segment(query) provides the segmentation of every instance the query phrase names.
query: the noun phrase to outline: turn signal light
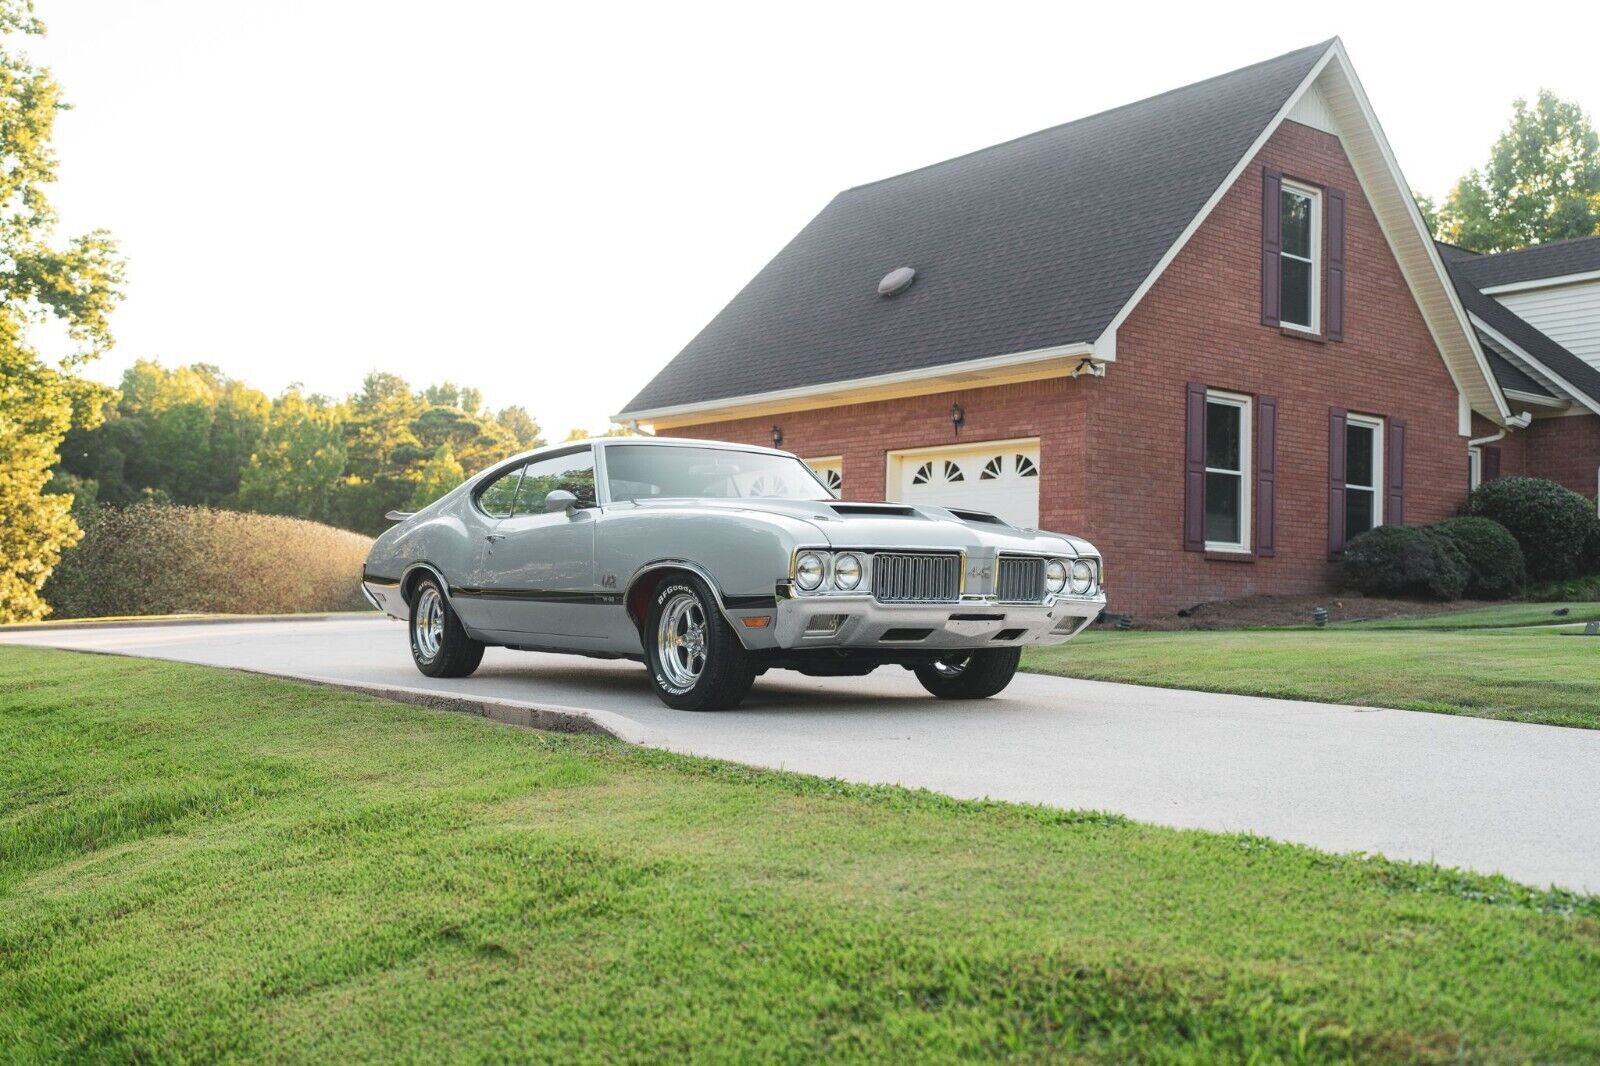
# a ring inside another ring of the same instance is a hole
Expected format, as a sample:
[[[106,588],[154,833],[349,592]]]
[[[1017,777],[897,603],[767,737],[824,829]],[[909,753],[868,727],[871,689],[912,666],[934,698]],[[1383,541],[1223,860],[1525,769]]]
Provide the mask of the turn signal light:
[[[753,629],[761,629],[769,627],[772,621],[772,616],[753,616],[751,617],[745,617],[741,619],[744,626]]]

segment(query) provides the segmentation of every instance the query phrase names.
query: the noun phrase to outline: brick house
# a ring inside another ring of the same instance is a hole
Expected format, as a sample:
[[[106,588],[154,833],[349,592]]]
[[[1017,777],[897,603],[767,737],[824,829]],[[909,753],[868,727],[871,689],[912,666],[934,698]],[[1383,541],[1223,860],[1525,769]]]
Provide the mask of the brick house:
[[[1225,597],[1324,590],[1346,539],[1378,523],[1428,523],[1454,513],[1474,476],[1544,471],[1593,496],[1600,455],[1600,372],[1521,319],[1477,272],[1506,257],[1475,257],[1432,242],[1339,41],[1335,40],[1111,111],[839,194],[616,418],[675,435],[778,444],[807,458],[845,498],[943,504],[989,510],[1014,523],[1084,534],[1105,553],[1112,610],[1147,614]]]

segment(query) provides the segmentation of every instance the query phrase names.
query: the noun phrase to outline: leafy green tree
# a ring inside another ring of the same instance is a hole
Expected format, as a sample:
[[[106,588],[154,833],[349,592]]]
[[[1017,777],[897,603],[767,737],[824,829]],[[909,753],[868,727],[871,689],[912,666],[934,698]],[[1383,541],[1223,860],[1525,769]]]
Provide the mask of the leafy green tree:
[[[333,498],[345,470],[347,455],[338,407],[319,396],[305,397],[298,388],[291,388],[274,401],[263,440],[242,475],[239,491],[240,505],[247,510],[327,521]]]
[[[47,491],[61,444],[71,426],[92,424],[103,410],[107,391],[76,376],[77,367],[110,347],[109,314],[120,295],[122,264],[110,235],[97,231],[56,244],[52,240],[57,219],[45,191],[55,178],[57,161],[51,145],[55,116],[66,107],[54,78],[13,48],[17,37],[44,34],[30,0],[0,0],[0,531],[0,622],[37,619],[50,610],[38,592],[63,551],[82,536],[71,514],[72,494]],[[31,342],[34,327],[51,324],[69,339],[72,351],[58,362],[46,359]]]
[[[405,509],[415,511],[425,507],[462,483],[465,478],[463,467],[455,458],[451,445],[447,442],[440,446],[419,471],[419,478]]]
[[[205,364],[168,369],[153,361],[141,360],[125,371],[116,403],[106,406],[103,423],[94,429],[72,431],[62,448],[61,473],[96,482],[103,502],[123,506],[154,496],[187,505],[234,506],[242,471],[263,435],[271,404],[266,395],[224,375],[217,367]]]
[[[1532,107],[1521,97],[1514,102],[1510,128],[1495,142],[1485,169],[1471,171],[1457,183],[1438,212],[1437,233],[1446,240],[1478,252],[1505,251],[1545,242],[1600,234],[1600,140],[1582,108],[1542,89]]]
[[[495,416],[495,420],[510,436],[518,451],[539,447],[545,444],[540,427],[523,406],[513,405],[501,409]]]

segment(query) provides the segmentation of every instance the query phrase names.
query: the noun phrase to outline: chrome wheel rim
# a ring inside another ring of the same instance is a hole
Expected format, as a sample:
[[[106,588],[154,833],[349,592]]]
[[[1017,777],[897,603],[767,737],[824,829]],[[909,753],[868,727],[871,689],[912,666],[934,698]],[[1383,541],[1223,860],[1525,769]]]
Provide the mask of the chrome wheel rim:
[[[413,634],[418,653],[424,660],[431,660],[437,656],[442,645],[444,633],[445,605],[437,589],[429,584],[422,592],[414,617]]]
[[[662,609],[657,630],[658,659],[662,671],[673,686],[683,688],[693,687],[705,669],[707,650],[707,630],[705,614],[699,600],[690,592],[681,592],[674,595]]]
[[[970,657],[962,657],[936,661],[933,665],[935,672],[940,676],[946,678],[954,678],[963,673],[970,661]]]

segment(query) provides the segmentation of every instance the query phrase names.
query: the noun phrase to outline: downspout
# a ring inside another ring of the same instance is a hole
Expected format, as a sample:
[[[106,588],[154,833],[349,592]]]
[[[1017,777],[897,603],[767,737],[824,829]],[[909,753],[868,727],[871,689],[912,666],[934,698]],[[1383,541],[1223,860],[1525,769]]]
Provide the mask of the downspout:
[[[1532,422],[1532,416],[1530,412],[1525,411],[1520,414],[1507,419],[1504,427],[1497,432],[1488,436],[1468,440],[1468,450],[1497,442],[1504,438],[1510,429],[1524,429]]]

